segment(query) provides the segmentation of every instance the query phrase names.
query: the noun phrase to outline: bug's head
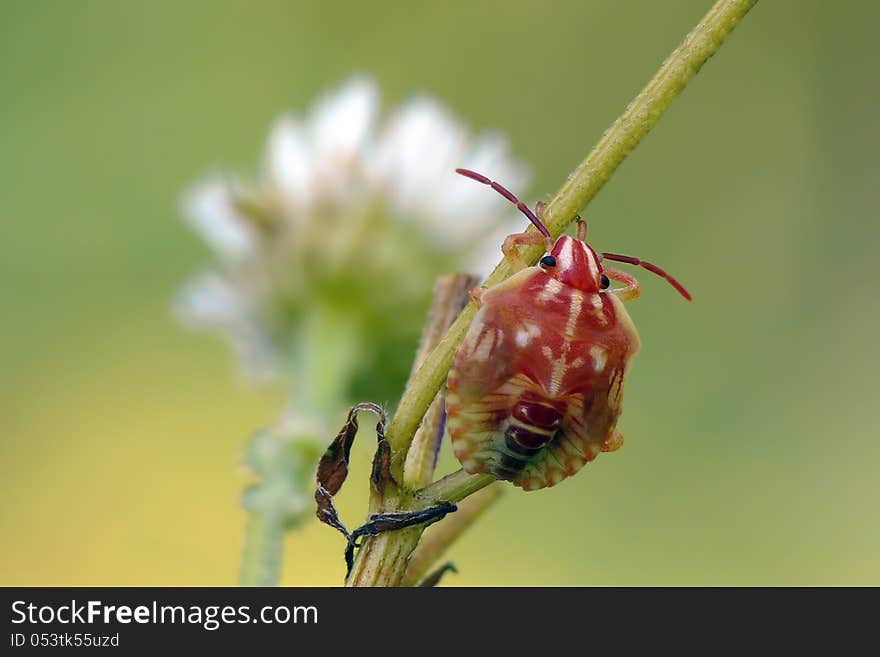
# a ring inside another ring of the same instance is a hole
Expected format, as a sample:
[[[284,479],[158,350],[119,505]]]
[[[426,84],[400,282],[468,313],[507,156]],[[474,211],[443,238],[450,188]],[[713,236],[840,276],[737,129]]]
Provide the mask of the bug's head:
[[[479,173],[466,169],[455,169],[459,174],[491,187],[513,204],[526,216],[547,242],[547,254],[540,259],[539,265],[545,273],[564,284],[588,293],[595,293],[606,290],[610,285],[609,275],[618,280],[629,281],[631,285],[638,286],[634,278],[609,268],[607,275],[600,264],[603,259],[639,266],[665,279],[686,299],[690,301],[691,296],[681,283],[658,266],[635,257],[611,253],[597,254],[586,241],[586,225],[580,217],[575,217],[578,223],[577,237],[562,236],[554,243],[552,237],[537,215],[533,212],[511,192],[498,183]]]
[[[565,285],[573,287],[587,293],[595,293],[605,289],[611,284],[608,277],[604,275],[599,256],[585,240],[586,224],[578,218],[578,234],[577,238],[564,235],[557,240],[549,254],[541,258],[539,264],[545,273],[558,280]]]
[[[585,241],[586,233],[586,224],[578,217],[577,238],[562,236],[554,243],[551,235],[537,215],[533,212],[511,192],[498,183],[479,173],[466,169],[458,168],[456,172],[471,179],[491,187],[513,204],[527,217],[547,242],[547,254],[538,262],[546,273],[564,284],[589,292],[597,292],[608,287],[609,281],[602,273],[599,256]]]

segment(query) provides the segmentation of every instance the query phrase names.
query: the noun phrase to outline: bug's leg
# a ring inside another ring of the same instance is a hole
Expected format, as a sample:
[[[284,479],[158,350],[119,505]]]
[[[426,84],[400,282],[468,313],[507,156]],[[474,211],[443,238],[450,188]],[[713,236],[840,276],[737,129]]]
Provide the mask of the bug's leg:
[[[641,288],[639,282],[632,276],[622,271],[612,268],[603,265],[603,272],[611,279],[624,283],[624,287],[607,290],[616,295],[623,301],[628,301],[633,300],[639,297],[641,293]]]
[[[488,289],[486,286],[480,286],[473,288],[469,291],[469,295],[472,301],[478,305],[479,307],[482,303],[482,298],[484,294]]]
[[[525,232],[521,233],[515,233],[507,236],[502,245],[502,251],[506,260],[508,261],[515,273],[529,266],[522,258],[519,252],[519,246],[533,246],[547,243],[547,239],[539,233],[531,232]]]
[[[610,452],[617,451],[623,445],[624,439],[623,435],[617,431],[613,431],[604,439],[600,445],[601,452]]]

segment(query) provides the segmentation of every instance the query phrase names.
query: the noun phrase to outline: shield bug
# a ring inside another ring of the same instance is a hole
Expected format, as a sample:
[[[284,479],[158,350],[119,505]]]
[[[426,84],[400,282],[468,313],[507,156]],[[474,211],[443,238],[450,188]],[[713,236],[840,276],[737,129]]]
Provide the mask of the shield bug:
[[[634,257],[595,251],[586,241],[586,225],[578,216],[577,237],[563,236],[554,242],[540,218],[542,205],[533,212],[505,187],[478,173],[457,168],[459,174],[489,186],[516,205],[539,232],[510,234],[501,249],[519,271],[498,285],[473,291],[479,309],[455,355],[447,380],[447,423],[455,453],[467,473],[490,473],[529,491],[551,486],[572,475],[601,452],[618,450],[624,438],[615,428],[622,409],[622,393],[629,362],[639,349],[639,336],[623,303],[638,297],[641,289],[635,277],[607,266],[607,260],[638,265],[666,279],[686,300],[692,299],[686,289],[663,269]],[[546,243],[547,251],[536,266],[528,267],[518,259],[518,245]],[[624,285],[611,288],[611,279]]]

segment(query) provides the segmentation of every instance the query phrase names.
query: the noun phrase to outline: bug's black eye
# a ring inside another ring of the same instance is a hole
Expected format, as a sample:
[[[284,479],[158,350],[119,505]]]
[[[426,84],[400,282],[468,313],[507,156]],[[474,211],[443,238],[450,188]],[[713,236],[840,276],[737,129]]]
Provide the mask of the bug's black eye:
[[[540,263],[542,266],[551,268],[556,266],[556,259],[552,256],[548,255],[541,258]]]
[[[605,275],[603,274],[601,277],[601,289],[606,289],[610,286],[610,282],[609,278]]]

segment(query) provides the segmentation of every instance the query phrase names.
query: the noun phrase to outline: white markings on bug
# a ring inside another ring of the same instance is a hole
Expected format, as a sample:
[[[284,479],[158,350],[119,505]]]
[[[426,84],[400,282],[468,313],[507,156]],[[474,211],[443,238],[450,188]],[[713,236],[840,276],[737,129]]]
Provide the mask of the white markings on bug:
[[[588,247],[581,242],[579,242],[578,245],[584,252],[587,261],[591,276],[595,279],[599,277],[599,271],[598,264],[593,254]]]
[[[475,359],[481,361],[486,361],[491,353],[496,341],[496,332],[493,330],[487,330],[482,333],[482,336],[474,349],[472,356]]]
[[[542,302],[545,302],[550,300],[557,296],[563,289],[563,284],[558,280],[554,278],[549,278],[543,289],[537,299]]]
[[[541,328],[532,322],[524,322],[521,328],[518,329],[515,336],[515,340],[518,347],[524,348],[536,338],[541,335]]]
[[[594,371],[597,373],[601,373],[605,368],[607,361],[607,351],[602,345],[595,345],[590,348],[590,355],[593,360]]]
[[[569,315],[566,326],[566,344],[570,343],[569,337],[574,335],[576,326],[582,310],[583,295],[579,294],[572,294],[569,310]],[[563,351],[568,351],[565,347]]]
[[[567,321],[560,356],[553,361],[551,370],[550,393],[554,397],[559,395],[563,379],[569,368],[583,365],[583,358],[579,365],[575,365],[576,360],[571,363],[568,362],[568,356],[577,325],[577,321],[581,315],[583,302],[583,294],[572,294],[569,309],[569,315]]]
[[[478,341],[484,330],[484,323],[478,318],[476,318],[466,337],[464,345],[467,350],[472,353],[476,347]]]
[[[608,325],[608,319],[605,314],[604,303],[602,297],[599,293],[590,295],[590,301],[593,308],[593,314],[599,325]]]
[[[552,365],[550,386],[549,392],[552,397],[558,397],[561,387],[562,380],[567,369],[566,356],[567,349],[566,351],[564,344],[563,351],[560,357],[554,360]]]
[[[573,259],[572,254],[572,246],[574,242],[571,238],[563,238],[563,243],[556,258],[557,267],[558,267],[560,271],[565,271],[571,268]]]

